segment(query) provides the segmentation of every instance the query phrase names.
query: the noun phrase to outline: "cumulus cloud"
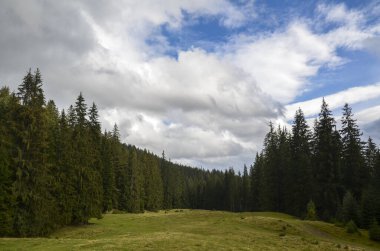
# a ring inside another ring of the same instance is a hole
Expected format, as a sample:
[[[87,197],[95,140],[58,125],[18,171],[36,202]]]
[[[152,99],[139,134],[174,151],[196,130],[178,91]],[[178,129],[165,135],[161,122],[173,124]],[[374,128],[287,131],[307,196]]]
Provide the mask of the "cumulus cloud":
[[[307,117],[313,116],[319,113],[322,98],[324,98],[329,105],[330,109],[334,109],[343,107],[345,103],[352,105],[357,103],[371,100],[380,97],[380,83],[376,83],[376,84],[365,86],[349,88],[349,89],[323,97],[320,97],[302,102],[294,103],[286,106],[286,118],[291,119],[294,115],[297,109],[301,108]],[[370,113],[375,119],[380,115],[379,113],[378,116],[373,116],[374,114]],[[369,122],[367,118],[366,121]]]
[[[307,85],[307,78],[316,75],[320,67],[326,64],[333,65],[339,64],[341,60],[336,54],[334,46],[330,46],[320,35],[314,34],[308,26],[298,21],[295,21],[287,27],[285,31],[275,32],[265,36],[258,36],[238,38],[231,48],[227,48],[232,52],[229,56],[234,63],[252,75],[257,81],[260,88],[277,100],[285,104],[294,99]]]
[[[197,47],[184,50],[175,49],[162,31],[163,25],[170,31],[179,30],[198,17],[216,19],[223,28],[234,30],[260,18],[255,11],[255,1],[240,1],[238,5],[226,0],[136,1],[130,0],[53,1],[32,0],[27,2],[19,0],[5,0],[0,3],[0,80],[15,89],[28,68],[40,67],[44,78],[47,96],[56,100],[61,109],[74,102],[75,97],[81,90],[89,103],[95,101],[99,107],[103,126],[107,129],[112,128],[114,122],[118,123],[124,142],[147,148],[159,155],[164,149],[173,160],[205,167],[225,168],[229,166],[241,167],[244,162],[249,164],[260,147],[269,121],[282,121],[285,114],[284,106],[310,88],[309,78],[317,75],[321,67],[333,68],[346,62],[336,51],[342,47],[352,50],[363,48],[378,36],[379,29],[374,25],[363,27],[365,16],[359,11],[347,9],[344,5],[321,5],[318,9],[320,26],[333,22],[336,26],[329,30],[320,32],[310,20],[296,18],[279,30],[254,34],[238,32],[221,44],[216,44],[212,52]],[[169,56],[168,51],[176,51],[177,58]]]

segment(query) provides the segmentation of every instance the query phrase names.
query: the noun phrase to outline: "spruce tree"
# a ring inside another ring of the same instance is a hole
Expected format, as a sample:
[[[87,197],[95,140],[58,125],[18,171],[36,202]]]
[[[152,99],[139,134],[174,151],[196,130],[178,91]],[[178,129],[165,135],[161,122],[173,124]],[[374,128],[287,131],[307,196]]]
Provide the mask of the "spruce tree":
[[[14,149],[14,144],[12,134],[12,130],[14,127],[14,122],[12,112],[17,109],[18,103],[14,96],[10,93],[8,88],[5,87],[0,89],[0,236],[8,236],[14,233],[13,225],[14,207],[14,198],[12,192],[12,185],[14,177],[14,173],[11,167],[12,163],[12,158],[10,149]]]
[[[278,206],[279,196],[278,192],[281,185],[280,179],[280,175],[278,163],[278,136],[274,129],[272,124],[270,124],[270,130],[267,134],[264,141],[264,147],[263,151],[264,155],[263,171],[262,194],[261,209],[267,211],[274,211],[278,210]]]
[[[91,139],[88,126],[87,113],[87,106],[81,92],[75,104],[74,108],[76,121],[75,121],[73,133],[74,155],[74,167],[76,180],[75,184],[76,184],[77,203],[73,211],[73,223],[87,223],[90,217],[94,217],[101,218],[102,200],[101,202],[102,192],[99,188],[100,186],[96,183],[100,181],[96,168],[93,163],[91,151]]]
[[[146,156],[149,154],[145,154],[144,158],[145,164],[145,171],[144,175],[145,179],[145,184],[144,188],[145,194],[145,205],[146,209],[152,211],[156,211],[162,208],[163,198],[163,187],[162,180],[159,169],[159,163],[154,159],[150,156]]]
[[[344,197],[343,199],[342,208],[342,219],[344,223],[346,223],[352,220],[353,222],[354,220],[355,224],[359,224],[359,209],[356,201],[352,194],[349,192],[347,192]]]
[[[369,137],[367,143],[365,147],[365,163],[367,171],[366,171],[369,175],[368,179],[369,178],[372,177],[374,173],[374,169],[376,162],[377,153],[377,149],[376,145],[373,141],[371,137]]]
[[[64,110],[62,110],[59,119],[59,124],[57,148],[58,148],[57,152],[58,158],[57,156],[56,171],[55,176],[56,184],[58,185],[56,194],[58,210],[58,218],[62,225],[66,225],[72,223],[73,217],[73,211],[76,207],[77,203],[76,184],[77,179],[76,178],[75,165],[73,157],[74,156],[75,146],[72,141],[73,128],[69,126],[68,119]]]
[[[135,149],[133,149],[130,155],[130,158],[128,163],[127,184],[127,209],[129,212],[136,213],[141,212],[141,180],[138,160],[137,158],[137,154]]]
[[[343,109],[342,125],[342,129],[340,130],[342,137],[342,155],[343,159],[342,166],[343,180],[343,184],[347,190],[351,190],[355,198],[360,199],[362,190],[369,178],[369,173],[367,173],[367,169],[365,167],[364,158],[362,154],[362,143],[360,138],[361,134],[355,119],[353,119],[352,109],[346,103]]]
[[[103,212],[112,211],[110,210],[118,208],[116,189],[115,172],[115,168],[113,160],[113,154],[112,147],[113,143],[112,134],[106,131],[105,130],[102,140],[101,145],[102,167],[103,167],[102,171],[102,175],[103,181],[102,180],[103,188]]]
[[[249,211],[250,209],[250,192],[251,188],[249,175],[248,172],[247,167],[245,164],[244,167],[242,181],[242,210],[245,211]]]
[[[45,115],[45,101],[42,86],[42,78],[38,69],[33,75],[30,70],[19,88],[18,96],[23,104],[17,115],[18,124],[16,144],[18,145],[18,154],[15,165],[16,171],[16,179],[14,185],[14,192],[16,201],[15,220],[14,224],[17,235],[24,236],[45,235],[51,232],[55,227],[54,217],[55,207],[55,203],[50,186],[52,179],[49,170],[47,150],[48,150],[48,144],[47,121]]]
[[[323,220],[328,220],[335,216],[340,199],[341,186],[340,165],[340,142],[339,135],[335,128],[335,121],[330,110],[329,109],[327,103],[323,99],[321,110],[316,125],[314,136],[313,176],[315,189],[313,197],[317,208],[317,212]]]
[[[312,186],[311,165],[311,133],[307,124],[303,113],[300,108],[296,113],[292,127],[291,148],[291,166],[288,175],[290,181],[287,188],[290,195],[287,199],[287,201],[290,206],[290,213],[298,216],[302,216],[304,209],[304,207],[311,198],[313,185]]]
[[[258,152],[256,155],[255,161],[251,168],[250,174],[251,184],[251,206],[253,211],[261,211],[263,207],[262,204],[263,206],[264,197],[263,199],[264,193],[263,194],[264,183],[263,171],[264,165],[264,157],[262,152],[259,156]]]

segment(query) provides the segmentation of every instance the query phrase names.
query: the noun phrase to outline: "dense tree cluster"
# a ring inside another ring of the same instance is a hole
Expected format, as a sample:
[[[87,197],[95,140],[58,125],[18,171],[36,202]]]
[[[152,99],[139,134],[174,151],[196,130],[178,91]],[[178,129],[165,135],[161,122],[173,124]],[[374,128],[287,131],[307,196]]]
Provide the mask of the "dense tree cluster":
[[[244,167],[243,173],[236,173],[232,168],[225,171],[197,169],[174,163],[167,159],[164,153],[159,157],[147,151],[120,142],[119,128],[115,125],[112,131],[101,131],[97,107],[94,103],[88,108],[82,93],[77,97],[75,104],[60,112],[52,100],[46,102],[42,86],[41,74],[38,70],[34,73],[28,72],[16,93],[12,92],[6,87],[0,88],[0,236],[40,236],[47,235],[61,226],[72,224],[86,224],[90,218],[101,218],[103,213],[119,210],[135,213],[164,209],[185,208],[237,211],[278,211],[312,219],[318,218],[328,220],[335,218],[345,222],[352,221],[362,227],[377,226],[374,222],[380,222],[380,157],[378,149],[370,138],[365,147],[360,140],[361,135],[348,104],[344,108],[341,131],[336,129],[334,120],[325,101],[313,132],[309,129],[301,110],[297,111],[291,132],[270,125],[270,130],[265,139],[264,148],[250,168]]]
[[[0,88],[0,236],[44,236],[61,226],[72,224],[86,224],[91,217],[101,218],[103,213],[115,210],[121,210],[136,213],[146,210],[155,211],[160,209],[183,208],[200,208],[234,210],[248,209],[241,200],[240,193],[243,184],[248,185],[248,174],[246,169],[243,177],[237,176],[232,169],[225,172],[217,171],[212,172],[173,163],[165,158],[165,154],[159,157],[147,151],[120,142],[119,130],[115,124],[112,131],[101,132],[97,107],[94,103],[88,108],[82,93],[78,97],[75,103],[66,110],[59,111],[53,100],[46,102],[42,86],[42,77],[38,70],[34,73],[28,72],[16,93],[12,92],[6,87]],[[243,195],[247,198],[249,192],[248,187]]]
[[[296,112],[291,132],[284,128],[276,129],[270,124],[270,130],[265,139],[264,148],[260,154],[256,156],[256,160],[251,171],[251,182],[252,210],[285,212],[299,217],[310,218],[310,203],[315,207],[316,215],[319,219],[330,221],[334,220],[346,223],[352,221],[357,225],[367,228],[374,222],[380,220],[380,153],[370,137],[367,143],[361,142],[361,133],[353,116],[351,108],[346,104],[343,109],[343,115],[341,119],[341,130],[336,129],[336,123],[326,103],[323,99],[321,110],[315,122],[313,131],[308,127],[303,113],[300,109]]]

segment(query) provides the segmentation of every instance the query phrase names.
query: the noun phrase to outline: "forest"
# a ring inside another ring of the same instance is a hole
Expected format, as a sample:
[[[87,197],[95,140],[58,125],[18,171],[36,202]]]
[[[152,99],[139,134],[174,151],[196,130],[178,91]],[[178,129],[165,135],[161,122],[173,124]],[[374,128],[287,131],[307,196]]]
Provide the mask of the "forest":
[[[320,113],[311,130],[308,125],[301,109],[297,111],[290,130],[270,124],[261,153],[256,153],[256,159],[250,167],[244,166],[244,173],[236,173],[233,168],[224,171],[195,168],[174,163],[167,159],[164,152],[161,157],[150,152],[122,142],[117,125],[110,131],[102,131],[96,104],[87,105],[82,92],[67,110],[59,110],[53,100],[46,101],[39,69],[32,73],[30,69],[15,92],[6,87],[0,88],[0,236],[46,236],[62,226],[87,224],[90,218],[102,218],[102,214],[117,211],[136,213],[166,209],[183,208],[234,211],[270,211],[283,212],[302,218],[346,223],[350,221],[362,228],[375,227],[380,220],[380,151],[370,137],[367,142],[362,142],[362,135],[349,105],[344,105],[341,120],[341,129],[337,129],[337,124],[327,103],[323,100]]]

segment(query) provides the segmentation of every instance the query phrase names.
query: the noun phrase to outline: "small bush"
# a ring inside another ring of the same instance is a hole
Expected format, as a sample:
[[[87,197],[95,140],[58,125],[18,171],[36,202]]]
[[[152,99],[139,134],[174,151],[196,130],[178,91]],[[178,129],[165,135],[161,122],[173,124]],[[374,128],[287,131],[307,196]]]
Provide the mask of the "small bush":
[[[316,212],[316,210],[314,202],[311,199],[307,205],[307,211],[306,220],[310,220],[313,221],[317,219]]]
[[[358,222],[359,216],[358,206],[356,201],[352,194],[349,192],[347,192],[344,197],[343,199],[343,203],[341,211],[341,217],[344,223],[345,222],[346,223],[352,220],[356,222]]]
[[[346,225],[346,232],[349,233],[354,233],[358,232],[358,229],[354,221],[350,220]]]
[[[371,225],[369,231],[369,235],[370,239],[376,241],[380,241],[380,227],[377,222],[376,219]]]
[[[112,214],[125,214],[126,212],[121,210],[115,209],[113,209],[112,212]]]
[[[317,240],[312,240],[310,243],[314,245],[318,245],[319,243],[319,241]]]

